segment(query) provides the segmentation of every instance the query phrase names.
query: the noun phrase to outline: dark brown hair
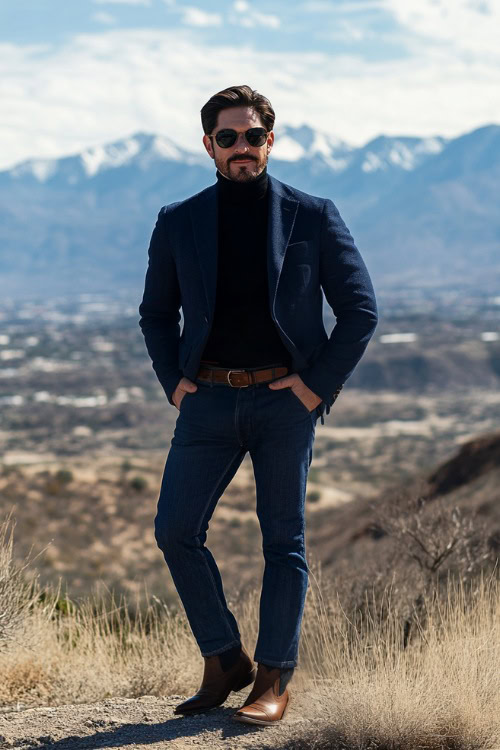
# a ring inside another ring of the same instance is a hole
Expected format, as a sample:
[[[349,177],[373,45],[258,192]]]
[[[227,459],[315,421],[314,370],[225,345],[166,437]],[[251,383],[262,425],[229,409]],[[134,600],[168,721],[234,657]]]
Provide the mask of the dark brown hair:
[[[211,134],[215,128],[217,124],[218,115],[221,110],[233,107],[251,107],[259,115],[263,125],[269,133],[273,128],[275,119],[275,113],[268,99],[246,85],[229,87],[219,92],[211,97],[201,110],[201,116],[202,126],[205,134]]]

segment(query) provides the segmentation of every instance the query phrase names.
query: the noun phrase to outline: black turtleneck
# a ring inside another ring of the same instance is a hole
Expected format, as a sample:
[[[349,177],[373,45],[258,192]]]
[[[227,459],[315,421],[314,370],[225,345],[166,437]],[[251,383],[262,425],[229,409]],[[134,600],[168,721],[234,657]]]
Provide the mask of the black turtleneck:
[[[215,315],[211,331],[201,359],[223,367],[244,368],[264,367],[281,363],[290,367],[290,356],[282,342],[270,314],[267,262],[268,190],[267,170],[265,169],[256,179],[248,182],[239,182],[226,178],[217,170],[218,232],[217,285]]]

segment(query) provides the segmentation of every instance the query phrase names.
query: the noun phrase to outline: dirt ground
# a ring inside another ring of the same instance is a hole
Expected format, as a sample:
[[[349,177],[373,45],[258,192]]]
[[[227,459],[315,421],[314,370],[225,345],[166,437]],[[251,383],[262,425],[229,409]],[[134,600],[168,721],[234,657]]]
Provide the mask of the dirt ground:
[[[155,750],[167,746],[173,750],[203,746],[214,750],[223,749],[275,747],[301,726],[308,728],[322,716],[321,698],[290,687],[290,707],[284,719],[275,727],[260,727],[242,724],[231,717],[244,701],[250,689],[231,694],[224,705],[208,712],[186,717],[174,714],[174,708],[188,696],[173,695],[165,697],[144,696],[138,699],[116,698],[93,704],[72,705],[3,711],[0,715],[0,748],[48,748],[60,750],[89,750],[109,747],[113,748]]]

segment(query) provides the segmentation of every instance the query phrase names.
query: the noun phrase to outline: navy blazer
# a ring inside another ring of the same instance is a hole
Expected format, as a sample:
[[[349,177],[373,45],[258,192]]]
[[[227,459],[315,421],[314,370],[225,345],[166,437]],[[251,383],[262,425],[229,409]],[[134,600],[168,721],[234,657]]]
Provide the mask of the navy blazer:
[[[336,392],[351,374],[364,352],[377,324],[377,307],[373,288],[367,269],[349,231],[332,200],[311,196],[268,176],[269,217],[267,242],[269,303],[272,319],[285,346],[292,356],[292,366],[309,388],[323,400],[328,413]],[[143,299],[139,307],[140,325],[154,370],[171,404],[174,390],[183,375],[194,382],[214,317],[217,274],[217,188],[215,184],[188,199],[165,206],[161,209],[151,238]],[[324,328],[322,310],[322,290],[336,318],[336,324],[329,338]],[[184,320],[182,334],[180,328],[181,306]]]

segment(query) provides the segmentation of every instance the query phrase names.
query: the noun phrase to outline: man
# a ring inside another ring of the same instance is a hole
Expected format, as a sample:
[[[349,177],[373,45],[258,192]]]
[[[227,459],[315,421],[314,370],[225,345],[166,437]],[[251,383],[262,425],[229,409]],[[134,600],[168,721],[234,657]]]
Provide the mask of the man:
[[[254,683],[244,705],[233,715],[238,721],[266,725],[282,720],[289,702],[288,683],[297,664],[299,637],[308,579],[304,540],[304,510],[306,486],[317,419],[328,411],[366,348],[377,322],[376,302],[368,271],[333,202],[305,194],[267,175],[267,164],[274,140],[274,112],[268,99],[246,86],[234,86],[215,94],[201,109],[205,148],[217,167],[216,184],[185,200],[161,208],[151,239],[140,323],[152,364],[169,402],[179,410],[162,481],[154,534],[171,574],[205,662],[201,689],[175,709],[184,715],[220,706],[230,693]],[[248,451],[253,464],[265,566],[260,603],[259,633],[253,661],[243,645],[235,618],[227,605],[218,567],[205,542],[209,521],[219,499]],[[336,326],[328,338],[322,320],[322,289],[336,317]],[[179,326],[181,306],[184,319],[182,335]]]

